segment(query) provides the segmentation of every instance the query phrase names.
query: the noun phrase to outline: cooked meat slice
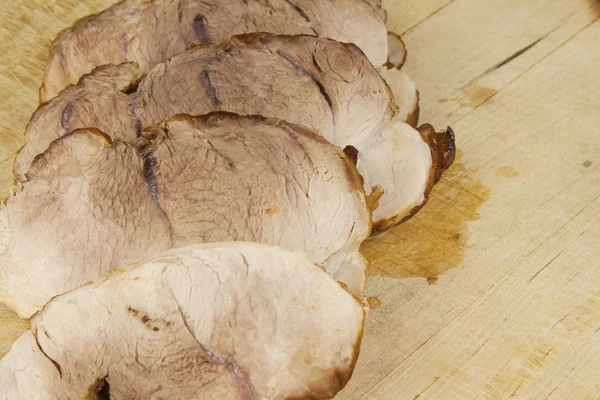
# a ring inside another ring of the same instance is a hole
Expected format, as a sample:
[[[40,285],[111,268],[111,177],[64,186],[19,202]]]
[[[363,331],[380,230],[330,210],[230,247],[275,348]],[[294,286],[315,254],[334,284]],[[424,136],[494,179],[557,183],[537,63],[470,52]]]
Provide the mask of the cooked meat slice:
[[[377,218],[402,220],[406,201],[397,195],[405,190],[401,187],[394,187],[395,183],[404,181],[402,177],[378,176],[379,167],[361,161],[362,154],[375,151],[394,135],[383,134],[383,127],[390,122],[396,107],[392,100],[389,87],[357,47],[311,36],[279,36],[267,34],[252,34],[235,37],[214,46],[198,46],[157,65],[140,81],[137,91],[129,95],[132,106],[107,115],[103,101],[94,102],[96,112],[79,127],[95,126],[100,118],[105,123],[137,114],[140,126],[149,126],[177,113],[198,114],[221,110],[244,114],[257,114],[281,119],[305,126],[320,133],[329,141],[341,147],[351,145],[358,149],[359,171],[369,178],[370,185],[380,185],[386,192],[381,200],[390,204],[388,213]],[[32,123],[28,128],[25,156],[18,157],[15,169],[18,178],[22,179],[32,159],[32,151],[27,151],[28,143],[35,141],[43,147],[56,137],[55,133],[46,135],[43,128]],[[62,107],[60,98],[70,95],[79,85],[69,88],[35,114],[42,121],[53,107]],[[379,160],[390,165],[400,159],[402,152],[392,154],[398,146],[387,144],[389,159]],[[111,137],[120,137],[111,128],[104,128]],[[388,168],[392,175],[399,171]],[[369,192],[373,186],[365,186]]]
[[[405,122],[416,128],[418,123],[419,113],[419,93],[414,83],[405,72],[400,71],[406,60],[407,54],[405,45],[400,36],[392,32],[388,32],[388,61],[384,66],[378,67],[378,71],[381,76],[389,86],[392,92],[395,102],[398,107],[398,111],[395,116],[395,120]]]
[[[233,115],[217,117],[194,119],[184,116],[178,116],[167,120],[158,131],[145,132],[145,137],[136,144],[144,156],[144,171],[156,188],[155,199],[170,221],[174,246],[181,246],[196,243],[229,240],[251,241],[272,244],[307,252],[311,259],[325,266],[329,274],[346,284],[354,294],[363,295],[365,261],[357,250],[369,234],[370,219],[360,176],[354,166],[344,153],[317,135],[301,127],[258,117],[239,118]],[[341,279],[350,265],[359,265],[351,270],[359,279]]]
[[[436,133],[432,126],[425,124],[416,131],[419,117],[419,93],[413,81],[400,69],[406,58],[406,50],[400,37],[390,32],[388,38],[389,53],[387,66],[378,68],[381,77],[385,79],[393,94],[398,110],[391,123],[386,126],[383,133],[384,138],[363,152],[361,161],[369,165],[369,169],[359,167],[365,180],[365,187],[387,181],[387,194],[378,200],[378,205],[373,214],[374,230],[384,230],[408,219],[424,206],[428,199],[433,185],[438,182],[442,174],[454,161],[455,149],[453,131],[449,128],[445,131]]]
[[[388,32],[387,38],[388,48],[388,61],[386,65],[393,68],[400,69],[404,64],[406,60],[407,54],[406,48],[404,43],[400,36],[392,32]]]
[[[84,132],[67,135],[56,141],[33,164],[22,190],[7,199],[6,205],[0,205],[0,240],[3,244],[0,248],[0,300],[23,317],[33,314],[53,296],[136,261],[153,255],[170,246],[169,226],[163,218],[148,191],[140,158],[134,148],[119,141],[112,142],[101,133],[90,130]]]
[[[230,240],[258,241],[307,252],[313,261],[322,264],[334,278],[343,282],[358,296],[362,295],[366,263],[358,251],[360,245],[369,235],[371,222],[360,175],[342,151],[307,129],[276,120],[220,113],[198,118],[179,116],[168,120],[159,128],[147,131],[131,144],[117,140],[111,143],[102,135],[90,130],[77,131],[54,141],[48,150],[35,160],[21,191],[0,208],[0,300],[25,318],[43,306],[51,297],[167,248],[203,242]]]
[[[153,124],[167,116],[179,113],[198,114],[216,110],[222,110],[242,114],[255,114],[278,118],[316,130],[331,142],[341,147],[352,145],[358,148],[372,140],[394,113],[395,106],[392,101],[390,90],[376,70],[356,46],[311,36],[282,36],[266,34],[252,34],[231,38],[217,46],[196,47],[156,66],[140,82],[136,100],[140,107],[139,114],[143,124]]]
[[[353,145],[360,150],[361,143],[369,143],[391,117],[394,111],[390,89],[357,47],[311,36],[279,36],[267,34],[250,34],[229,39],[216,46],[199,46],[177,55],[167,62],[156,65],[139,83],[139,87],[126,95],[118,87],[97,89],[85,86],[83,81],[67,89],[59,96],[37,110],[27,130],[25,145],[15,164],[15,175],[21,180],[37,152],[28,147],[45,148],[56,138],[56,131],[48,132],[49,128],[60,127],[59,117],[67,106],[79,107],[77,99],[96,110],[82,115],[70,124],[71,129],[102,126],[102,131],[117,139],[122,120],[129,121],[132,116],[138,116],[138,126],[150,126],[178,113],[197,115],[220,110],[244,114],[256,114],[278,118],[316,130],[333,143],[342,146]],[[127,96],[130,105],[114,110],[108,92],[119,92],[115,96]],[[122,64],[130,79],[122,85],[131,88],[139,78],[131,63]],[[92,80],[96,74],[107,74],[106,68],[120,68],[111,66],[99,68],[83,80]],[[91,100],[101,89],[105,95],[95,101]]]
[[[133,63],[125,63],[118,66],[109,65],[96,69],[93,73],[83,76],[78,85],[72,86],[58,97],[41,105],[31,118],[25,133],[25,144],[19,152],[15,161],[14,168],[16,177],[21,181],[25,181],[25,175],[35,156],[46,150],[52,141],[76,129],[93,127],[105,132],[109,132],[114,139],[133,140],[141,133],[142,128],[136,115],[137,111],[128,93],[135,90],[137,82],[141,79],[142,75],[137,65]],[[118,115],[118,118],[112,118],[111,115]]]
[[[61,385],[60,372],[52,361],[41,350],[32,332],[28,330],[19,337],[12,345],[9,351],[0,360],[0,397],[4,400],[21,400],[30,399],[43,400],[68,399]]]
[[[387,69],[385,68],[380,68],[379,73],[387,82],[393,94],[395,102],[398,107],[398,112],[394,118],[397,121],[405,122],[414,127],[417,127],[419,116],[419,93],[414,82],[410,78],[404,71],[394,68]]]
[[[425,193],[429,179],[429,173],[432,168],[432,157],[429,147],[416,130],[403,122],[397,121],[387,126],[383,133],[383,139],[363,153],[360,162],[366,163],[370,166],[368,174],[363,174],[365,185],[373,186],[383,178],[389,180],[387,196],[383,196],[373,214],[376,229],[383,229],[399,221],[394,220],[392,224],[387,223],[390,215],[398,215],[403,217],[410,214],[413,208],[425,202]],[[393,197],[395,202],[391,203],[386,200]],[[400,192],[394,192],[397,187]],[[402,207],[398,213],[398,206]]]
[[[417,130],[407,124],[400,121],[395,121],[386,127],[384,131],[385,141],[363,153],[363,160],[371,165],[370,171],[374,171],[379,179],[387,178],[392,182],[388,187],[397,188],[403,188],[401,192],[392,192],[390,197],[384,197],[379,200],[378,208],[373,212],[373,229],[379,231],[387,229],[410,218],[425,205],[429,197],[433,185],[438,182],[442,173],[453,163],[455,154],[454,133],[450,128],[441,132],[435,132],[431,125],[425,124]],[[367,186],[370,182],[370,176],[366,175],[364,179]],[[386,200],[391,198],[395,199],[393,203]],[[395,154],[393,159],[390,154]]]
[[[31,331],[24,334],[0,362],[0,391],[13,399],[30,399],[43,392],[50,398],[73,399],[90,398],[103,386],[108,386],[111,399],[253,399],[330,398],[343,388],[351,376],[359,352],[364,316],[363,306],[303,255],[276,247],[241,242],[201,245],[173,250],[57,297],[33,318]],[[19,368],[26,360],[28,368]]]
[[[356,43],[376,66],[386,62],[386,29],[378,13],[380,9],[362,0],[163,0],[140,1],[136,0],[123,0],[99,14],[82,19],[58,35],[52,46],[40,95],[43,101],[53,98],[68,85],[76,83],[80,77],[98,66],[106,64],[117,64],[128,61],[136,62],[144,71],[195,44],[215,43],[234,35],[256,32],[270,32],[280,34],[307,34],[330,38],[346,43]]]
[[[433,185],[439,181],[443,172],[453,163],[455,155],[454,133],[449,127],[446,131],[436,132],[428,123],[416,129],[419,117],[419,93],[414,83],[405,72],[399,69],[404,62],[406,55],[403,43],[399,37],[393,40],[394,34],[390,33],[388,37],[390,46],[389,61],[385,67],[378,68],[379,73],[388,83],[398,107],[398,112],[384,130],[383,135],[385,139],[363,152],[361,161],[371,165],[369,169],[359,167],[365,180],[365,187],[387,181],[385,188],[389,191],[378,201],[378,205],[373,214],[374,230],[382,230],[389,228],[410,218],[426,204]],[[397,60],[396,66],[392,60]],[[396,47],[391,45],[396,42]]]

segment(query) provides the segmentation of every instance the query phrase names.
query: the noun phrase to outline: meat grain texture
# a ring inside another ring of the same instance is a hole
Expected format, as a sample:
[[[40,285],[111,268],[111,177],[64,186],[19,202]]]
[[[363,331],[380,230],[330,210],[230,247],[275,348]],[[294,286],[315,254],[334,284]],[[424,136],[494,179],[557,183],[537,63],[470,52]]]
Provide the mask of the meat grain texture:
[[[341,150],[308,129],[276,120],[219,113],[203,117],[176,116],[166,121],[158,128],[147,130],[133,142],[110,139],[99,131],[87,129],[73,132],[53,142],[48,150],[36,159],[21,190],[0,207],[0,300],[24,317],[30,316],[54,296],[168,248],[198,243],[225,241],[255,241],[307,252],[311,260],[324,266],[334,278],[343,282],[358,296],[363,295],[365,263],[358,246],[370,235],[371,220],[360,176],[353,164]]]
[[[118,64],[128,61],[136,62],[145,73],[158,63],[164,61],[194,45],[216,43],[234,35],[256,32],[266,32],[291,35],[306,34],[329,38],[345,43],[355,43],[369,58],[375,66],[385,64],[387,56],[387,43],[386,30],[380,16],[381,8],[377,1],[369,3],[361,0],[156,0],[148,1],[124,0],[99,14],[84,18],[60,33],[53,43],[40,95],[43,102],[55,97],[64,87],[77,82],[81,76],[104,64]]]
[[[276,247],[239,242],[233,243],[198,245],[170,251],[55,298],[32,319],[31,330],[23,334],[0,362],[0,399],[68,399],[96,398],[98,391],[109,389],[111,398],[136,400],[157,399],[291,399],[302,398],[325,399],[333,397],[350,379],[359,352],[364,316],[362,305],[304,255]]]
[[[255,114],[278,118],[308,127],[318,132],[331,142],[343,148],[350,145],[358,149],[358,168],[365,181],[365,192],[383,193],[373,217],[375,229],[384,229],[401,221],[425,203],[427,190],[434,183],[429,179],[432,170],[440,170],[440,165],[434,164],[432,156],[438,149],[431,148],[415,129],[398,117],[392,120],[397,109],[388,86],[362,52],[355,46],[312,36],[281,36],[266,34],[250,34],[231,38],[217,45],[195,47],[153,67],[145,76],[135,64],[101,67],[38,109],[27,128],[26,143],[16,159],[15,174],[22,180],[32,160],[63,132],[82,127],[97,127],[116,139],[121,132],[127,132],[129,140],[135,131],[120,128],[136,126],[138,136],[143,128],[176,113],[201,114],[212,111],[222,110],[243,114]],[[117,110],[112,104],[121,104]]]
[[[34,315],[31,326],[0,362],[0,398],[81,399],[108,394],[115,399],[244,399],[331,398],[346,385],[352,374],[360,346],[365,311],[357,299],[363,295],[366,262],[358,250],[373,228],[383,230],[407,220],[425,204],[432,188],[454,159],[454,135],[451,129],[438,133],[429,124],[417,128],[419,92],[401,68],[407,53],[400,36],[385,32],[385,13],[379,0],[123,0],[100,14],[85,18],[59,34],[52,46],[39,98],[47,101],[34,114],[26,131],[26,143],[14,164],[20,190],[0,207],[0,299],[24,317]]]

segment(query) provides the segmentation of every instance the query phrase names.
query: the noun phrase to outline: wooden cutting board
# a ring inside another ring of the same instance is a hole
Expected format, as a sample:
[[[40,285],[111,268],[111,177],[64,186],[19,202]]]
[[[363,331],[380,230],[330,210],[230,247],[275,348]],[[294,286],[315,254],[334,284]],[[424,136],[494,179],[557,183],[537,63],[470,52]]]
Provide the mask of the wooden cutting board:
[[[421,93],[422,122],[454,127],[460,152],[457,161],[434,191],[432,200],[413,220],[365,244],[364,251],[372,263],[366,291],[374,308],[368,317],[360,360],[352,381],[339,397],[345,399],[594,399],[600,396],[600,36],[600,4],[595,0],[385,0],[391,29],[402,35],[410,52],[406,70],[417,83]],[[0,192],[4,198],[12,184],[11,167],[29,117],[35,106],[49,43],[58,31],[83,16],[108,6],[112,0],[23,0],[19,2],[0,0],[0,148]],[[0,355],[28,325],[6,309],[0,308]]]

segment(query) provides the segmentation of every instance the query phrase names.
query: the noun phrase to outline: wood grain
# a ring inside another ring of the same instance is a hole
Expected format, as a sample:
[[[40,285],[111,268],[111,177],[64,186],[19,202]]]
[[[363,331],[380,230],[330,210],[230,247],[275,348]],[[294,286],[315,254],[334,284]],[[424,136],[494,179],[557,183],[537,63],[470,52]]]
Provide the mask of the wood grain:
[[[371,239],[363,248],[372,263],[366,290],[376,308],[369,313],[359,365],[349,385],[339,397],[345,399],[594,399],[600,396],[600,137],[600,51],[599,2],[587,0],[385,0],[388,11],[388,26],[403,34],[410,54],[405,70],[416,80],[421,93],[422,120],[454,127],[461,153],[458,161],[435,189],[430,203],[412,220],[382,236]],[[25,0],[17,7],[7,0],[0,0],[5,12],[0,18],[0,50],[5,55],[0,61],[0,192],[7,193],[12,181],[10,169],[30,113],[35,109],[49,39],[74,20],[104,7],[111,1],[55,1],[43,6],[32,0]],[[27,325],[0,309],[0,354]]]

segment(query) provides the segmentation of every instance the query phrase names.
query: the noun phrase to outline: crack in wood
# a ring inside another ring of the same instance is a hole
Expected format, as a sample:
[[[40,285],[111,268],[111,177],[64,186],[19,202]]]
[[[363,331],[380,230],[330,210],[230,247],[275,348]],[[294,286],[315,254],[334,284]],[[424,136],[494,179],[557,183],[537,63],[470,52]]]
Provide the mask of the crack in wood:
[[[536,45],[544,39],[547,35],[544,36],[536,40],[532,43],[516,52],[502,61],[492,68],[492,70],[498,69],[514,60],[525,53]]]
[[[543,267],[531,278],[527,281],[529,283],[534,279],[551,264],[564,252],[562,251],[551,260]]]

